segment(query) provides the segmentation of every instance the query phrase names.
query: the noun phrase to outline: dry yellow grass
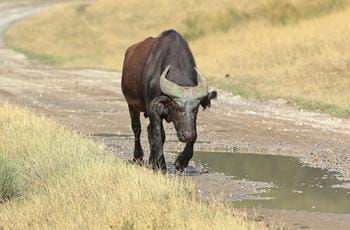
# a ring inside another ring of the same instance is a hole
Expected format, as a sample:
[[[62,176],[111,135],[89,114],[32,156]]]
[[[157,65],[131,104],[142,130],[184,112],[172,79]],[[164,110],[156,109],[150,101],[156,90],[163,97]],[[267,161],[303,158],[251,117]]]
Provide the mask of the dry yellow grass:
[[[338,108],[337,114],[350,115],[350,46],[347,42],[350,38],[350,9],[340,12],[334,13],[325,17],[308,20],[294,26],[274,27],[267,26],[259,22],[253,22],[224,34],[219,34],[196,41],[193,46],[194,51],[197,55],[197,59],[205,73],[209,74],[216,83],[225,88],[246,95],[254,94],[258,97],[267,98],[284,98],[297,100],[301,103],[313,103],[315,107],[321,104],[328,105]],[[230,77],[224,78],[227,73]]]
[[[69,68],[86,67],[113,69],[121,69],[125,49],[132,44],[149,36],[156,36],[165,29],[173,28],[183,33],[190,43],[200,68],[216,85],[245,96],[267,99],[274,98],[283,98],[299,104],[306,108],[317,109],[339,116],[350,116],[350,70],[349,58],[350,48],[347,41],[350,37],[350,12],[347,8],[349,0],[315,0],[311,1],[293,0],[279,1],[275,0],[251,1],[226,0],[214,1],[180,0],[174,3],[164,0],[131,1],[111,0],[100,0],[92,4],[86,3],[76,3],[60,6],[16,25],[7,32],[6,42],[9,46],[47,63]],[[223,78],[227,74],[231,74],[229,78]]]
[[[11,0],[13,1],[5,0],[0,0],[0,4],[3,3],[7,3],[5,4],[10,3],[17,3],[24,4],[44,2],[46,0]]]
[[[195,189],[192,183],[178,177],[164,176],[143,168],[128,165],[107,152],[100,146],[55,123],[49,121],[43,117],[38,117],[28,112],[8,106],[0,106],[0,152],[2,157],[15,166],[18,174],[17,186],[19,195],[4,203],[0,203],[0,229],[159,229],[264,229],[263,225],[249,221],[240,214],[220,203],[203,203],[197,199]]]

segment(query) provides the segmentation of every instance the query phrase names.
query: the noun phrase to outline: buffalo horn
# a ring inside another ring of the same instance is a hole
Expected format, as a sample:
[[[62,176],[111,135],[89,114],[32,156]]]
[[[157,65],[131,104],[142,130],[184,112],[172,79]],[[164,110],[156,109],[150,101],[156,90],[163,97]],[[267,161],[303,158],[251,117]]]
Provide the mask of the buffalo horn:
[[[184,86],[180,86],[173,82],[168,80],[166,76],[170,69],[170,65],[166,67],[166,68],[161,75],[160,80],[160,87],[162,92],[167,95],[174,98],[199,99],[207,95],[208,91],[208,86],[206,81],[201,75],[197,69],[195,68],[197,75],[197,79],[198,83],[197,86],[189,87]]]

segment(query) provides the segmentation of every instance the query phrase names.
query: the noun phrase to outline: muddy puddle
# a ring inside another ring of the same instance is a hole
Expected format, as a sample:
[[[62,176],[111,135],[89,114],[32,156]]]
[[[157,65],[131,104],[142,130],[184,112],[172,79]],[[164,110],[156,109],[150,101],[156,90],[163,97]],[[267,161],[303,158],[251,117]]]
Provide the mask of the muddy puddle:
[[[92,134],[91,137],[101,138],[113,140],[133,140],[134,135],[123,134],[119,134],[103,133],[99,133],[95,134]]]
[[[273,183],[275,186],[269,189],[264,193],[260,195],[261,199],[236,201],[233,202],[235,207],[284,209],[314,211],[338,213],[350,213],[350,190],[338,187],[344,182],[337,178],[338,174],[327,170],[305,166],[296,158],[284,156],[248,154],[218,153],[204,152],[196,152],[194,155],[194,161],[200,164],[208,170],[223,173],[228,176],[231,176],[237,179],[241,179]]]

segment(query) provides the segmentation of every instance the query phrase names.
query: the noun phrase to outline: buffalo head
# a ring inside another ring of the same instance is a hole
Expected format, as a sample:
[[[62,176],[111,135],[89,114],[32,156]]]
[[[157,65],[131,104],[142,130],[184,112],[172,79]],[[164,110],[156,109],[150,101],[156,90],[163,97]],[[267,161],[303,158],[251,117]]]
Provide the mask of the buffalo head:
[[[180,141],[187,143],[195,141],[197,137],[196,122],[199,106],[203,106],[203,109],[210,107],[210,100],[216,98],[217,94],[215,91],[208,92],[208,85],[205,79],[204,79],[196,68],[195,69],[197,73],[197,80],[198,84],[195,86],[187,87],[181,86],[167,79],[166,77],[170,69],[169,65],[160,76],[160,88],[162,93],[166,95],[161,101],[163,105],[160,112],[167,122],[172,122],[177,132],[177,135]]]

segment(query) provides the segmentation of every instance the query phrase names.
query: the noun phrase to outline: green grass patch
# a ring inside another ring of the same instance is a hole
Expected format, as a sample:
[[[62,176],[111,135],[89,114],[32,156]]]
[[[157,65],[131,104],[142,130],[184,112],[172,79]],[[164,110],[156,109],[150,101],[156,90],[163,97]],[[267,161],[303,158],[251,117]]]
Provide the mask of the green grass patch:
[[[32,60],[36,60],[44,64],[53,65],[58,65],[68,60],[65,60],[61,57],[53,55],[46,54],[42,54],[31,51],[25,49],[19,48],[14,48],[15,51],[24,54],[28,59]]]
[[[317,101],[312,101],[301,98],[293,98],[289,99],[290,102],[295,104],[304,109],[311,111],[317,111],[324,112],[337,117],[343,117],[350,118],[350,108],[343,108],[333,105],[324,103]]]
[[[316,111],[326,113],[332,115],[336,117],[350,118],[350,108],[345,108],[330,104],[323,103],[319,101],[312,100],[308,100],[304,98],[296,97],[280,97],[266,93],[262,93],[250,86],[252,85],[242,83],[232,84],[224,84],[218,81],[214,81],[214,83],[217,87],[222,88],[236,95],[240,95],[244,98],[254,98],[260,100],[275,100],[281,98],[287,101],[288,104],[299,107],[306,110],[311,111]]]
[[[17,171],[14,165],[8,160],[7,160],[1,156],[0,157],[0,203],[3,202],[10,200],[12,198],[17,196],[19,191],[18,176]]]

